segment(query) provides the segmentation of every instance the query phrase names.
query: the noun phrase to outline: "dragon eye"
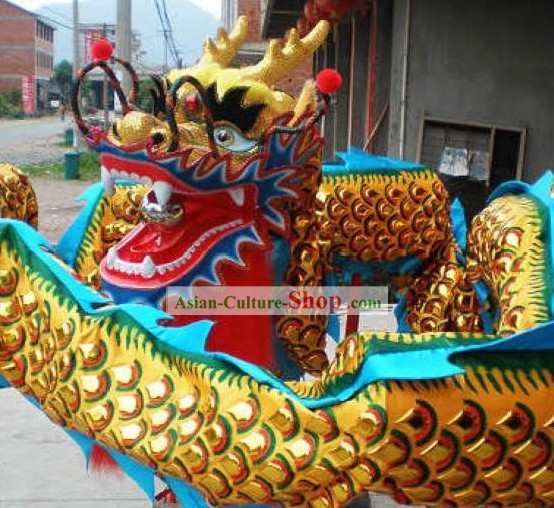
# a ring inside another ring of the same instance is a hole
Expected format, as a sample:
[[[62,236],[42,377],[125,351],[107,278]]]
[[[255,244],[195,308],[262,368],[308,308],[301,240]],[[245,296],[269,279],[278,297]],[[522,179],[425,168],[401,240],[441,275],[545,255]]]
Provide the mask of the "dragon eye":
[[[214,127],[214,139],[217,145],[230,151],[235,152],[246,152],[251,150],[257,146],[257,142],[248,138],[243,135],[236,129],[227,125],[223,126],[222,125]]]
[[[222,146],[227,146],[233,143],[234,139],[233,133],[228,129],[226,128],[219,128],[215,133],[214,131],[215,138],[218,143]]]

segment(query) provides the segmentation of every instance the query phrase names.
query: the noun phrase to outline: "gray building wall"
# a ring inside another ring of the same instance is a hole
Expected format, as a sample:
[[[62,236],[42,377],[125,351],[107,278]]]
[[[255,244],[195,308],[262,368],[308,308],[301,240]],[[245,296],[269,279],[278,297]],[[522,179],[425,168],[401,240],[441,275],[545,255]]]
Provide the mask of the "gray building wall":
[[[374,115],[374,128],[377,128],[375,135],[373,146],[373,153],[380,155],[386,155],[388,142],[387,135],[389,129],[390,107],[389,99],[391,83],[391,55],[392,49],[391,45],[392,33],[392,20],[393,4],[392,0],[384,0],[376,3],[377,13],[376,58],[375,92]],[[383,120],[380,126],[375,125],[382,115]],[[372,133],[368,132],[365,134],[369,135]]]
[[[406,133],[403,156],[407,159],[416,159],[422,114],[455,120],[527,128],[527,144],[523,175],[524,180],[534,180],[554,161],[554,33],[552,21],[554,17],[554,2],[550,0],[534,0],[525,2],[514,0],[394,0],[391,76],[391,102],[389,140],[389,155],[398,156],[402,122],[402,82],[406,27],[406,13],[410,11],[405,121]]]
[[[336,151],[344,151],[351,145],[362,148],[367,141],[371,130],[368,124],[368,113],[370,98],[369,84],[371,69],[371,43],[376,42],[375,69],[375,85],[373,101],[374,134],[373,147],[374,154],[387,155],[388,139],[388,110],[389,106],[391,71],[392,0],[380,0],[376,12],[378,29],[374,39],[371,31],[372,11],[356,12],[350,17],[345,18],[335,26],[325,45],[316,53],[315,64],[316,73],[327,67],[336,68],[342,76],[343,84],[334,98],[334,103],[326,115],[324,122],[324,134],[326,138],[325,159],[332,160]],[[375,127],[379,117],[383,117],[380,126]],[[354,68],[350,69],[353,56]]]

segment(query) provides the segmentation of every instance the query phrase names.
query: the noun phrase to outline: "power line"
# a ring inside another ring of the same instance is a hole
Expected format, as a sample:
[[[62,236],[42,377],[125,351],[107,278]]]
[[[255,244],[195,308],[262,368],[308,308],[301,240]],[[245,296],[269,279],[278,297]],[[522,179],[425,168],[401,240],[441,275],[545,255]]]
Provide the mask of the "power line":
[[[162,29],[165,41],[166,51],[169,49],[176,66],[180,67],[181,63],[179,53],[173,35],[173,31],[167,11],[167,6],[165,0],[155,0],[154,2]]]
[[[50,17],[42,14],[37,14],[37,16],[61,27],[72,30],[73,28],[72,26],[65,24]]]
[[[168,27],[169,33],[170,44],[175,61],[176,65],[180,67],[179,56],[179,52],[177,48],[173,34],[174,32],[171,25],[171,21],[169,16],[168,16],[166,0],[161,0],[162,4],[163,13],[166,21],[166,26]]]
[[[167,55],[168,43],[165,26],[163,16],[161,12],[161,9],[158,0],[154,0],[155,7],[157,12],[160,23],[162,28],[162,32],[164,36],[165,44],[166,55],[165,60],[165,67],[167,67]]]
[[[43,6],[42,9],[45,10],[49,11],[50,13],[54,14],[65,21],[69,23],[73,22],[72,21],[70,18],[63,14],[47,6]]]

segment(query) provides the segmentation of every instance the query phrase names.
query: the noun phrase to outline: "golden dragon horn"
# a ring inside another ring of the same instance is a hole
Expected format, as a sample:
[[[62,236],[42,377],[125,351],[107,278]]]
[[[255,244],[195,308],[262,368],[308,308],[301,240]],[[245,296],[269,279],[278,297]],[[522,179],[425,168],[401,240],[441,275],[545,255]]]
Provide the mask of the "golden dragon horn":
[[[291,70],[295,68],[311,55],[323,44],[327,37],[330,29],[330,24],[326,21],[320,21],[307,36],[302,39],[300,38],[296,29],[291,29],[284,45],[279,40],[271,40],[269,44],[263,59],[258,64],[241,70],[241,77],[247,79],[258,80],[263,82],[268,85],[274,84],[282,78],[290,74]]]
[[[201,65],[205,65],[213,63],[217,63],[224,67],[228,66],[242,46],[247,35],[248,23],[246,16],[240,16],[233,30],[229,35],[224,28],[219,28],[217,34],[217,38],[215,42],[209,38],[204,42],[203,53],[199,63]]]

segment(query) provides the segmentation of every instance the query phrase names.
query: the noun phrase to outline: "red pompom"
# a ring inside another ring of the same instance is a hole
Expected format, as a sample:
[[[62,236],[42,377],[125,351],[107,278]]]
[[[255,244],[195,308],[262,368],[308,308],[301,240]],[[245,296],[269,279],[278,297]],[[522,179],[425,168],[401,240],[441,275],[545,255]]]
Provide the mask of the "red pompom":
[[[333,69],[327,69],[323,70],[319,72],[316,78],[316,83],[319,90],[321,92],[324,94],[331,94],[337,92],[340,88],[342,84],[342,77],[339,72]]]
[[[98,61],[107,61],[112,57],[113,53],[113,46],[109,40],[103,39],[99,39],[93,43],[91,50],[91,55],[93,60]]]
[[[189,93],[185,98],[185,106],[188,112],[194,112],[198,110],[199,104],[199,99],[196,93]]]

